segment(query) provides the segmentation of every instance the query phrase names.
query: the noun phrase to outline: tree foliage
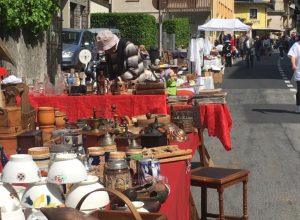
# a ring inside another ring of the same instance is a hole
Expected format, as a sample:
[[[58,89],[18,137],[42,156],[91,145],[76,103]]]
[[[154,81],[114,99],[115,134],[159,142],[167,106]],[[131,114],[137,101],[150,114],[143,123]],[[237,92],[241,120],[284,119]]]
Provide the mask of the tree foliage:
[[[148,48],[151,46],[156,44],[156,38],[157,28],[155,18],[154,16],[144,13],[95,13],[91,15],[91,28],[115,28],[119,29],[123,37],[130,39],[133,43],[137,45],[144,44]]]
[[[16,29],[25,29],[30,32],[36,35],[46,30],[51,25],[53,15],[57,12],[59,8],[57,0],[0,0],[0,21],[1,29],[13,30]]]
[[[187,46],[189,42],[190,36],[189,19],[187,18],[176,18],[172,19],[168,19],[163,22],[163,30],[167,32],[169,34],[175,34],[176,38],[176,47],[184,46],[185,47]]]

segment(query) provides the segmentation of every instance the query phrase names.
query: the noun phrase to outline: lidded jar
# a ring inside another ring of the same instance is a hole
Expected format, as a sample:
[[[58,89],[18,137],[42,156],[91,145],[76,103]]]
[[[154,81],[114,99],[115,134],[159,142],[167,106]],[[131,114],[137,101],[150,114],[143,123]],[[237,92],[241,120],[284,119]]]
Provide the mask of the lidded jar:
[[[132,179],[130,174],[130,170],[127,162],[125,158],[125,152],[111,152],[109,158],[109,159],[105,166],[104,173],[104,182],[106,187],[114,189],[121,191],[123,191],[131,187],[132,185]]]

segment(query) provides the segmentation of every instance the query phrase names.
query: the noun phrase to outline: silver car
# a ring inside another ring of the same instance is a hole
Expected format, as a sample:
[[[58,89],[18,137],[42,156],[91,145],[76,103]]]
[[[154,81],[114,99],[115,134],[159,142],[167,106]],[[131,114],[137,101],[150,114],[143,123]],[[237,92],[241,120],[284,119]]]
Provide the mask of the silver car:
[[[82,29],[63,29],[62,32],[62,48],[63,46],[62,55],[62,66],[64,69],[69,68],[74,68],[78,70],[83,70],[84,66],[79,60],[79,54],[81,50],[86,49],[90,50],[92,54],[92,58],[96,56],[95,38],[93,33],[88,30]]]

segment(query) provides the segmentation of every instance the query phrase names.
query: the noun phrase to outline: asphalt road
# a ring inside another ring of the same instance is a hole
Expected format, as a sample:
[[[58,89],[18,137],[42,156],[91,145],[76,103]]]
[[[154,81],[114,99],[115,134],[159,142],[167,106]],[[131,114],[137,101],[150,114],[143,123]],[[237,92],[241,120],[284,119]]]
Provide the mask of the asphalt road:
[[[278,53],[273,53],[272,56],[263,57],[261,62],[255,62],[253,68],[247,68],[245,62],[240,60],[225,70],[224,82],[219,86],[228,92],[227,102],[233,121],[233,127],[231,131],[232,150],[227,152],[217,138],[205,136],[206,145],[215,165],[234,168],[244,168],[250,170],[248,189],[248,206],[249,220],[300,220],[300,114],[295,114],[295,96],[296,90],[295,83],[290,81],[292,75],[289,60],[286,56],[281,60]],[[242,215],[242,183],[224,190],[225,215]],[[208,212],[218,213],[218,199],[216,190],[208,190]],[[199,214],[200,212],[200,188],[192,187],[192,192]],[[193,161],[198,161],[200,156],[196,155]]]

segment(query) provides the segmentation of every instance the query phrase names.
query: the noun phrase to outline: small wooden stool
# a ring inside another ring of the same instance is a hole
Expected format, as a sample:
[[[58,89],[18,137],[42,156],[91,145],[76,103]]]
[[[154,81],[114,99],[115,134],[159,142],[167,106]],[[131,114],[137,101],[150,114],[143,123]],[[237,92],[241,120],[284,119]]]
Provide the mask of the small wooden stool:
[[[216,167],[201,167],[192,169],[191,174],[191,185],[196,186],[201,186],[201,220],[205,220],[209,217],[218,218],[221,220],[229,219],[236,220],[234,219],[248,220],[247,206],[247,188],[248,176],[249,172],[248,170],[240,169],[220,168]],[[224,189],[239,182],[243,182],[243,217],[225,216],[224,213],[224,200],[223,195]],[[207,213],[207,188],[217,189],[219,198],[219,214]]]

